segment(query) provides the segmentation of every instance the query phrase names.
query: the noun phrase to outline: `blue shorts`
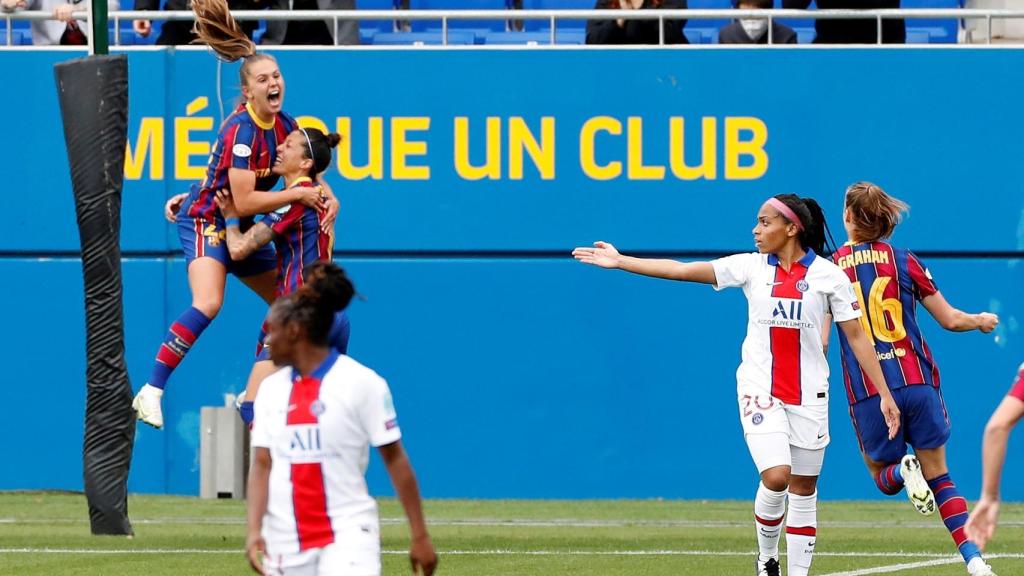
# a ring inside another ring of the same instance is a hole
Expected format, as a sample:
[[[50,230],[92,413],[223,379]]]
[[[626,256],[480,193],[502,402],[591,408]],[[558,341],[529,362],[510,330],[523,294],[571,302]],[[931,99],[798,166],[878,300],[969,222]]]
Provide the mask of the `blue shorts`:
[[[211,257],[224,265],[228,272],[240,277],[252,276],[276,269],[277,265],[276,254],[272,243],[268,243],[242,261],[232,261],[226,241],[226,227],[222,216],[218,210],[212,222],[202,217],[192,217],[187,214],[193,198],[189,198],[180,210],[176,220],[179,237],[184,253],[187,265],[197,258],[204,257]]]
[[[887,427],[880,410],[880,396],[875,396],[851,405],[850,411],[862,452],[866,453],[873,461],[884,463],[898,463],[907,452],[907,444],[916,449],[933,449],[943,446],[950,438],[950,424],[940,390],[929,385],[910,385],[893,390],[893,396],[901,413],[901,427],[895,439],[889,440]]]
[[[336,312],[328,338],[328,345],[340,354],[347,354],[350,332],[350,323],[346,312],[344,310]],[[270,360],[269,348],[263,345],[263,340],[265,337],[265,323],[264,328],[261,332],[257,346],[256,360],[261,361]]]

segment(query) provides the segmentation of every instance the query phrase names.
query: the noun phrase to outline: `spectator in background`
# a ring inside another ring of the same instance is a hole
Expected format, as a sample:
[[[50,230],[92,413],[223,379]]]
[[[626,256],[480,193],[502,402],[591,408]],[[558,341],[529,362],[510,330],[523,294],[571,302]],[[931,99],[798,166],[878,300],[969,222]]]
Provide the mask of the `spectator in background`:
[[[181,21],[165,21],[162,25],[160,34],[156,41],[157,45],[184,45],[192,42],[198,38],[193,31],[194,22],[190,20]],[[253,10],[264,9],[267,5],[265,0],[228,0],[229,7],[233,10]],[[143,38],[147,38],[152,32],[152,24],[150,20],[135,20],[132,25],[136,34]],[[191,10],[190,0],[166,0],[163,6],[163,10]],[[136,0],[135,10],[160,10],[160,0]],[[246,35],[251,39],[258,24],[256,21],[243,21],[238,23]]]
[[[359,33],[358,22],[354,20],[338,20],[337,43],[335,39],[334,19],[320,20],[290,21],[268,21],[266,32],[261,40],[261,44],[308,45],[359,45]],[[271,10],[356,10],[355,0],[269,0]]]
[[[815,43],[826,44],[870,44],[877,43],[877,19],[820,19],[815,21],[816,35]],[[817,8],[822,9],[900,9],[900,0],[817,0]],[[883,19],[882,37],[885,44],[901,44],[906,42],[906,31],[904,19]],[[783,9],[807,9],[812,0],[783,0]]]
[[[586,44],[659,44],[658,19],[640,20],[616,19],[618,20],[590,20],[586,26]],[[617,9],[627,11],[646,9],[687,9],[687,0],[598,0],[594,9]],[[687,20],[665,20],[664,25],[664,44],[687,44],[688,40],[683,32]]]
[[[768,19],[753,19],[741,18],[720,29],[719,44],[765,44],[769,43],[768,24]],[[797,44],[797,36],[794,30],[773,20],[772,25],[771,44]],[[770,9],[774,7],[774,0],[738,0],[735,7],[741,10]]]
[[[36,21],[31,22],[33,45],[85,45],[88,41],[85,22],[76,20],[72,18],[74,12],[86,12],[87,4],[81,0],[69,4],[63,0],[0,0],[0,12],[11,12],[21,10],[38,10],[52,12],[54,20]],[[108,10],[114,11],[120,8],[119,0],[108,0]]]

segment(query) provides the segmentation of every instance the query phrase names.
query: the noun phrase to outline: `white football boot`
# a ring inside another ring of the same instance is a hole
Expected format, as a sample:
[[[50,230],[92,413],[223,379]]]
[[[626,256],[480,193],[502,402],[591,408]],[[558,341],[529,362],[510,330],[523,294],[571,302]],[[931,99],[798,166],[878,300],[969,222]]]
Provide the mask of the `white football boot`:
[[[164,423],[162,413],[161,402],[163,391],[147,383],[140,390],[133,400],[132,407],[136,411],[137,419],[158,429],[162,429]]]
[[[907,496],[918,512],[926,516],[933,515],[936,509],[935,497],[923,475],[920,463],[914,455],[908,454],[903,457],[900,466],[900,471],[903,478]]]

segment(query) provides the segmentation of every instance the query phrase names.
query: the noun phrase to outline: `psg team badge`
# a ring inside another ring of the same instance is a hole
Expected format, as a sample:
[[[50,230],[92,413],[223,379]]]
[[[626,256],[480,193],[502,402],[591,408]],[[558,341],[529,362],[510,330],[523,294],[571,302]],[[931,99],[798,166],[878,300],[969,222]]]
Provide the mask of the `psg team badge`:
[[[796,287],[798,291],[802,292],[806,292],[809,288],[809,285],[806,280],[801,279],[796,283]]]
[[[763,415],[760,413],[755,413],[752,417],[752,422],[754,425],[758,425],[762,423],[763,421]]]
[[[310,406],[310,411],[313,416],[318,416],[324,413],[325,407],[324,403],[319,400],[315,400]]]

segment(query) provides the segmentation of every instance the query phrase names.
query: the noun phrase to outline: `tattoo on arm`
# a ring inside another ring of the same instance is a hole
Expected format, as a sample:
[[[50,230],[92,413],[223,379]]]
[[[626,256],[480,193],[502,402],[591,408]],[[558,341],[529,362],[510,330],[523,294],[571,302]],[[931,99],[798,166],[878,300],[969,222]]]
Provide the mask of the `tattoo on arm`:
[[[244,259],[269,242],[274,238],[274,232],[270,227],[262,223],[257,223],[243,234],[238,227],[233,226],[227,228],[227,239],[229,251],[233,259],[238,260]]]

